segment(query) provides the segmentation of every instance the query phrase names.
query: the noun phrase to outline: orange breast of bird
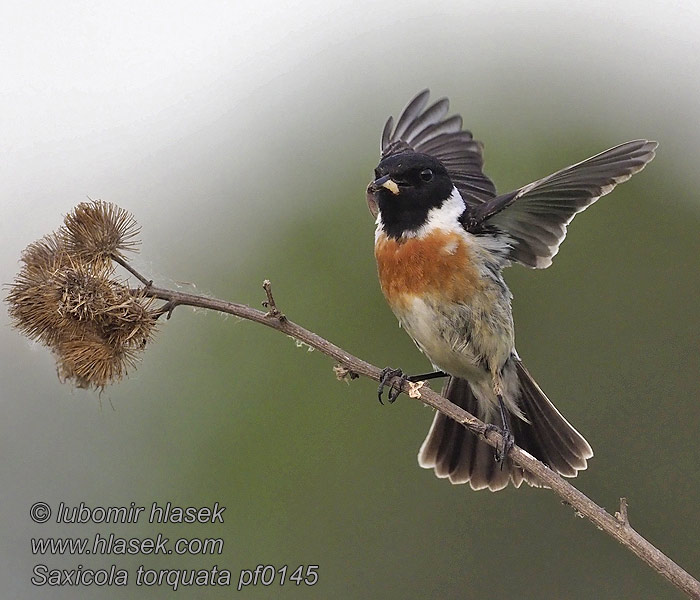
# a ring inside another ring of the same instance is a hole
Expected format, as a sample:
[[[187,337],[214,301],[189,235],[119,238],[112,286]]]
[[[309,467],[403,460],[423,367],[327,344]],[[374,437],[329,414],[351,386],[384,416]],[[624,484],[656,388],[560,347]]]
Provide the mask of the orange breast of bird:
[[[443,301],[460,302],[466,303],[481,287],[478,269],[474,264],[471,251],[463,237],[459,233],[436,230],[424,236],[399,240],[380,234],[375,245],[375,254],[381,288],[392,309],[400,311],[408,309],[413,298],[432,295],[438,297]]]

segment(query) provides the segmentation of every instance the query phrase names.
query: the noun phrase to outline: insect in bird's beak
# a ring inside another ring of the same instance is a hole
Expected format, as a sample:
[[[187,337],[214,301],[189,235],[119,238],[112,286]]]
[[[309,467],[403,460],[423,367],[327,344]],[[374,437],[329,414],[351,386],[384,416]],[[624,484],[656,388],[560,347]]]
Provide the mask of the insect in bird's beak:
[[[372,185],[377,189],[383,187],[389,190],[392,194],[397,195],[399,194],[399,188],[396,182],[391,179],[389,175],[386,175],[375,180]]]

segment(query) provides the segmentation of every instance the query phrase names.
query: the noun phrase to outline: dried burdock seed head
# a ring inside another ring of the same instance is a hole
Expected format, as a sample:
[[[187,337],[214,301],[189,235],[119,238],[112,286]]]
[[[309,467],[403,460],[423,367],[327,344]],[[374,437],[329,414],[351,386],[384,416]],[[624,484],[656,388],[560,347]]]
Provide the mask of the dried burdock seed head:
[[[98,200],[81,203],[65,217],[63,226],[58,233],[62,243],[69,254],[80,261],[96,265],[109,265],[113,255],[124,259],[124,252],[137,251],[139,243],[138,239],[139,227],[132,215],[127,211],[111,203]]]
[[[64,317],[78,321],[94,321],[108,310],[118,299],[119,284],[109,279],[109,269],[105,265],[97,268],[79,263],[73,263],[71,267],[63,269],[57,276],[62,288],[62,292],[59,311]]]
[[[134,292],[122,285],[119,289],[115,289],[115,300],[101,316],[98,320],[100,324],[101,332],[105,340],[111,345],[117,347],[126,347],[137,350],[143,349],[154,335],[159,313],[157,309],[153,308],[154,299],[146,296],[141,292]]]
[[[62,241],[57,234],[52,233],[29,245],[23,252],[21,258],[25,265],[31,269],[48,270],[58,270],[63,264],[67,264],[70,262]]]
[[[123,378],[127,373],[127,369],[134,366],[136,362],[136,352],[129,348],[111,346],[98,336],[83,339],[67,340],[60,343],[55,349],[59,376],[64,380],[71,380],[77,387],[86,388],[103,388],[107,385]]]
[[[146,297],[140,292],[134,292],[121,283],[96,274],[94,270],[86,271],[83,267],[65,271],[61,311],[66,317],[63,338],[54,346],[60,376],[64,379],[70,379],[79,387],[103,388],[125,376],[128,368],[135,366],[138,353],[143,350],[154,333],[157,311],[150,309],[154,299]]]
[[[60,241],[55,235],[50,235],[28,246],[23,253],[22,260],[25,264],[11,285],[6,300],[9,306],[8,312],[16,328],[29,337],[50,346],[61,338],[64,324],[64,317],[61,313],[60,306],[63,290],[61,278],[63,270],[70,262],[64,251]]]
[[[66,219],[59,231],[31,244],[22,254],[23,266],[10,288],[6,299],[14,326],[29,337],[50,347],[56,356],[59,376],[81,387],[101,388],[125,376],[154,334],[159,311],[153,307],[154,301],[144,290],[133,290],[113,277],[112,257],[123,258],[122,252],[135,249],[138,227],[129,213],[111,204],[99,201],[80,204]]]

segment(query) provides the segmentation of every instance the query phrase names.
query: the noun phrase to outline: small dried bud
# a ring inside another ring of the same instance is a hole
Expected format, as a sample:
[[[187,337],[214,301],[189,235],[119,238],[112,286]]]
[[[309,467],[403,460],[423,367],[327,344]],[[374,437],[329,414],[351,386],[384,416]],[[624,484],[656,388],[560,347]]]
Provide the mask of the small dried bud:
[[[349,384],[351,380],[359,378],[359,375],[346,367],[337,363],[333,368],[334,373],[339,381],[344,381]]]
[[[99,200],[81,203],[65,217],[63,226],[59,231],[60,238],[66,250],[71,256],[84,262],[99,265],[111,265],[111,256],[115,255],[124,258],[124,252],[137,251],[139,242],[136,238],[139,232],[139,227],[132,215],[127,211],[111,203]]]
[[[420,389],[425,385],[426,381],[420,381],[416,382],[408,382],[409,387],[408,396],[414,399],[420,399],[421,397]]]

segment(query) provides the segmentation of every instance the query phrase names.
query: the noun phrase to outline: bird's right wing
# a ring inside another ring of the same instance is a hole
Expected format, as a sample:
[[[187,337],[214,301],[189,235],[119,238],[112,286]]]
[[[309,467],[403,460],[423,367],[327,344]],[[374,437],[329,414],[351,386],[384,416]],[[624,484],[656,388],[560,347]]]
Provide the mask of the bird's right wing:
[[[551,265],[552,261],[567,233],[567,226],[576,214],[584,210],[602,196],[613,190],[616,185],[628,180],[632,175],[642,170],[646,164],[654,158],[657,142],[645,140],[636,140],[621,144],[512,192],[498,197],[474,207],[464,215],[464,224],[467,230],[476,231],[485,225],[492,225],[510,236],[513,242],[508,258],[531,268],[545,268]]]

